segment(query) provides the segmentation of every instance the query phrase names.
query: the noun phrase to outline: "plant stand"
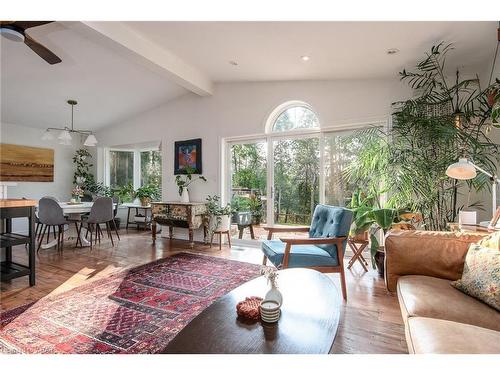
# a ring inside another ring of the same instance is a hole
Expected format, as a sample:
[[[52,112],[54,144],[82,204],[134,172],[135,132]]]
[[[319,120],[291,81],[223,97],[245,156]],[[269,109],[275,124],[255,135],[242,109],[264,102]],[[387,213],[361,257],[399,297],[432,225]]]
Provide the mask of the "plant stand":
[[[241,225],[237,225],[239,233],[239,237],[237,238],[242,239],[243,237],[243,235],[244,229],[248,227],[250,231],[250,235],[252,240],[256,239],[255,238],[253,226],[253,224],[249,223],[251,224]]]
[[[227,234],[229,248],[231,248],[230,230],[226,230],[228,231],[214,231],[211,236],[210,243],[210,248],[212,247],[213,239],[214,235],[217,234],[219,235],[219,250],[221,250],[222,242],[222,236],[223,234]]]
[[[356,260],[360,263],[363,268],[365,272],[368,272],[368,263],[362,254],[365,248],[368,246],[369,242],[368,240],[358,239],[351,237],[347,240],[349,246],[353,252],[353,257],[349,260],[348,264],[347,269],[351,269]]]

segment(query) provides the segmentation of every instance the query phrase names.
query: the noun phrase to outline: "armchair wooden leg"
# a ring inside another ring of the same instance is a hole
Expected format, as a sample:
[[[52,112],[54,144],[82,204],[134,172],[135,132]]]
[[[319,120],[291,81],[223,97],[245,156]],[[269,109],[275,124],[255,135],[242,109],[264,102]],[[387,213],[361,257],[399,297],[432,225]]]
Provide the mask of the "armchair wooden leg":
[[[345,275],[343,269],[342,270],[340,273],[340,279],[341,283],[342,295],[344,300],[347,301],[347,290],[346,286]]]
[[[267,258],[265,254],[263,257],[263,260],[262,265],[266,265],[267,263]]]

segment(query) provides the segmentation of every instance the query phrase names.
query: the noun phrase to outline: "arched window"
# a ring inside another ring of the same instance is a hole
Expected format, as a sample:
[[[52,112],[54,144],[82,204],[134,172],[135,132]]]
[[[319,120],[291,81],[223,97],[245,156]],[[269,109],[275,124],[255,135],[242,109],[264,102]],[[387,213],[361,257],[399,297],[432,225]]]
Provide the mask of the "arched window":
[[[283,132],[297,130],[319,128],[319,122],[318,118],[309,105],[303,102],[288,102],[281,105],[274,110],[268,119],[267,132]]]

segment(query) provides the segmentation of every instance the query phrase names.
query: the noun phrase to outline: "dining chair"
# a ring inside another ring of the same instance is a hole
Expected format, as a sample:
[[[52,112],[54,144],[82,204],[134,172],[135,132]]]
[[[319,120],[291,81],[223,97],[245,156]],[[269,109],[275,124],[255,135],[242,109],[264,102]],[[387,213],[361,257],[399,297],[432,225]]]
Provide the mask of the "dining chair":
[[[268,232],[268,239],[262,242],[262,250],[264,254],[263,262],[265,266],[268,258],[276,268],[309,268],[325,273],[340,273],[340,278],[343,298],[347,301],[347,291],[345,279],[343,260],[348,236],[353,216],[352,211],[345,208],[319,204],[315,208],[310,227],[291,227],[287,226],[275,227],[264,227]],[[281,238],[277,240],[272,239],[274,233],[283,233],[286,232],[305,232],[309,233],[309,238]]]
[[[62,251],[64,244],[64,235],[65,225],[69,225],[70,223],[65,217],[63,211],[56,198],[52,197],[44,197],[39,201],[38,210],[38,220],[42,226],[37,252],[39,251],[45,235],[46,233],[47,243],[49,242],[50,233],[50,229],[53,228],[54,239],[56,239],[56,227],[58,228],[57,241],[57,250]]]
[[[106,197],[98,197],[94,202],[91,208],[89,216],[84,220],[87,225],[87,230],[90,235],[90,245],[92,249],[92,243],[95,242],[95,244],[100,243],[102,232],[99,224],[105,224],[108,236],[111,240],[112,245],[114,246],[114,243],[112,235],[110,226],[110,222],[114,219],[113,212],[113,203],[112,198]],[[93,233],[95,231],[95,239]]]
[[[110,227],[114,230],[118,238],[119,241],[120,239],[120,238],[116,222],[115,218],[116,218],[118,210],[118,205],[120,200],[119,197],[115,196],[112,197],[113,207],[113,218],[110,223]]]

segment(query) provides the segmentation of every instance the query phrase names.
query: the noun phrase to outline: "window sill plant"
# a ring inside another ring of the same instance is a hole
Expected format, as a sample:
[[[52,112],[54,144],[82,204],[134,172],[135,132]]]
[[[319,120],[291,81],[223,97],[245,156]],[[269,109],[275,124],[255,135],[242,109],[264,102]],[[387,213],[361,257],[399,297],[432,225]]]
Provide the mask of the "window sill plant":
[[[139,198],[140,201],[142,206],[149,206],[152,200],[160,199],[159,198],[159,190],[157,186],[156,185],[148,184],[150,185],[145,185],[136,190],[135,195],[136,198]]]

